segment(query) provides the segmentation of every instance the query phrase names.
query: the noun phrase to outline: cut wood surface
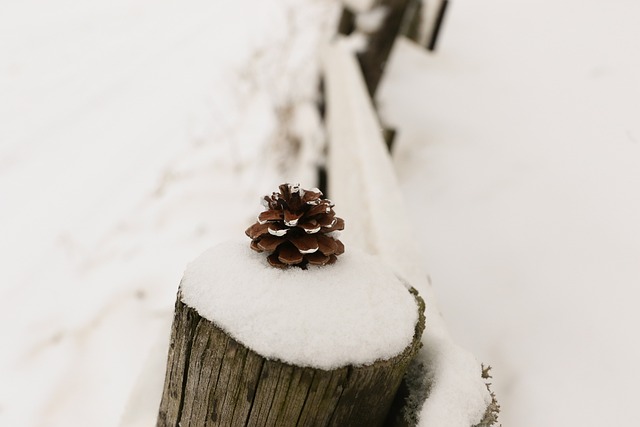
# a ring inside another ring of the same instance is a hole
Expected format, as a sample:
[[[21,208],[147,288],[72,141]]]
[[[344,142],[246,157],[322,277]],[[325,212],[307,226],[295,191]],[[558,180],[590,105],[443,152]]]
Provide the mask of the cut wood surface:
[[[392,402],[409,363],[420,347],[420,338],[424,329],[424,302],[414,291],[420,314],[412,343],[398,356],[366,366],[349,366],[332,370],[325,370],[295,366],[274,360],[268,360],[240,344],[211,322],[201,317],[195,310],[181,302],[179,294],[176,304],[163,393],[157,422],[158,426],[368,426],[383,425]]]

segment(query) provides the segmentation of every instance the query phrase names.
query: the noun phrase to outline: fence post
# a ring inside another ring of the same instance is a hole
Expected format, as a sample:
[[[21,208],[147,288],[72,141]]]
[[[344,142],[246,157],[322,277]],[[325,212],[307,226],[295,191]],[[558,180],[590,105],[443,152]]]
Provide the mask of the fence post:
[[[237,342],[211,322],[199,316],[195,310],[181,302],[179,296],[176,304],[165,382],[157,426],[264,426],[268,425],[287,426],[371,426],[382,425],[410,360],[418,350],[420,336],[425,325],[422,313],[416,328],[414,340],[399,356],[367,366],[350,367],[328,370],[299,367],[273,360],[268,360]]]

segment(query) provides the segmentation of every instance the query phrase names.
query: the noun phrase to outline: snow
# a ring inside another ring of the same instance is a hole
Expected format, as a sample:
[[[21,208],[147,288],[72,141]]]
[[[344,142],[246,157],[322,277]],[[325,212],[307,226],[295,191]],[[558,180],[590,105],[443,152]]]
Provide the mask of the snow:
[[[637,333],[640,272],[640,146],[637,142],[640,134],[640,55],[640,4],[626,1],[604,2],[514,2],[493,0],[488,2],[451,1],[437,52],[431,56],[407,42],[397,44],[378,98],[386,124],[400,126],[393,157],[411,220],[417,226],[414,236],[440,302],[440,308],[454,339],[492,368],[492,384],[502,408],[499,422],[505,426],[570,426],[637,425],[637,385],[640,381],[640,338]]]
[[[365,12],[373,8],[375,4],[375,0],[341,0],[344,6],[348,8],[354,12]]]
[[[450,427],[461,426],[469,426],[477,424],[482,417],[490,401],[486,387],[479,378],[478,361],[471,353],[462,349],[454,343],[448,335],[438,336],[437,332],[432,331],[423,341],[424,345],[414,363],[422,364],[423,370],[417,372],[425,377],[411,379],[415,381],[422,379],[423,383],[411,391],[419,395],[425,386],[428,386],[428,394],[424,401],[416,401],[415,408],[408,408],[410,414],[413,409],[418,422],[418,427],[426,427],[436,425],[441,425]]]
[[[417,303],[404,285],[382,261],[351,247],[332,265],[321,267],[278,269],[269,265],[264,254],[250,250],[248,239],[240,241],[227,241],[210,249],[188,265],[181,283],[180,292],[182,301],[246,346],[269,359],[275,359],[300,366],[308,366],[327,370],[350,365],[367,365],[379,360],[387,360],[401,353],[412,341],[418,317]]]
[[[269,234],[280,237],[285,235],[286,234],[288,230],[286,229],[278,230],[274,230],[271,228],[268,229]]]
[[[355,17],[355,24],[356,30],[365,34],[370,34],[375,32],[379,29],[382,24],[388,13],[387,7],[379,6],[367,11],[358,13]]]

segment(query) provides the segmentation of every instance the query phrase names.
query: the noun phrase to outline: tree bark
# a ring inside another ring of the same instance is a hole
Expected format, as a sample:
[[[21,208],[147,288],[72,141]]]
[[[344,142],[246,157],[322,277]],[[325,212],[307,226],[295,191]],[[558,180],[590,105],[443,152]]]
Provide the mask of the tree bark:
[[[195,310],[181,302],[179,294],[175,307],[164,389],[157,422],[157,426],[341,426],[377,426],[382,425],[409,363],[420,347],[420,338],[424,329],[424,303],[416,292],[412,292],[418,301],[420,315],[412,343],[398,356],[366,366],[350,366],[332,370],[325,370],[296,366],[275,360],[268,360],[240,344],[211,322],[201,317]]]

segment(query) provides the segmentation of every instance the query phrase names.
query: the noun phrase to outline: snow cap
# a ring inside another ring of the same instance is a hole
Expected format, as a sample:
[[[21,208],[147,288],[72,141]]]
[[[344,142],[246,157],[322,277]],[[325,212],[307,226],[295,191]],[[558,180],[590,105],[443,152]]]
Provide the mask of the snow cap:
[[[352,248],[341,257],[341,261],[329,266],[282,270],[271,267],[262,255],[251,250],[243,240],[223,243],[208,250],[187,267],[181,285],[181,300],[241,343],[266,358],[280,360],[287,363],[324,369],[333,369],[349,365],[364,365],[391,358],[401,353],[412,341],[418,317],[418,306],[413,296],[393,272],[379,259]]]

